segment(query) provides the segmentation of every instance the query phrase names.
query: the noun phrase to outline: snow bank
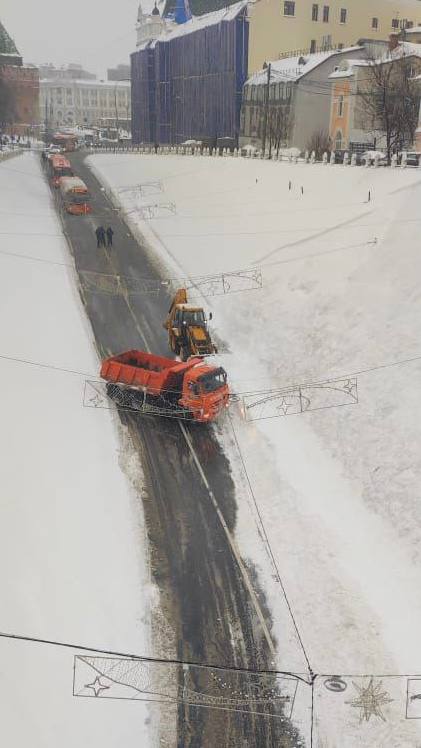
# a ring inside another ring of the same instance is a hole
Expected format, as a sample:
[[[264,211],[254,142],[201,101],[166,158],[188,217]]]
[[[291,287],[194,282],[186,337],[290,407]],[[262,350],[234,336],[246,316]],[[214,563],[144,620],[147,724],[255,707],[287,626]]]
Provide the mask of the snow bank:
[[[281,164],[244,159],[97,155],[89,160],[112,189],[161,179],[164,191],[152,201],[174,201],[178,213],[145,222],[136,218],[136,210],[152,200],[136,191],[119,194],[130,217],[166,266],[168,275],[192,276],[262,266],[264,289],[205,300],[214,315],[215,332],[231,353],[221,355],[237,393],[358,375],[359,404],[245,424],[234,411],[233,423],[264,527],[314,673],[361,675],[398,674],[403,703],[393,706],[405,714],[406,674],[421,672],[418,634],[421,624],[420,578],[421,566],[421,511],[419,499],[421,418],[419,379],[421,371],[419,328],[421,314],[419,224],[421,181],[417,171]],[[330,746],[379,745],[413,745],[421,739],[418,719],[388,722],[389,743],[383,733],[367,743],[359,729],[359,711],[346,706],[347,724],[319,699],[321,744]],[[244,554],[263,572],[263,550],[250,541],[250,506],[231,426],[219,430],[236,469],[240,509],[237,534]],[[281,622],[285,607],[281,588],[265,572],[264,580],[275,618],[280,668],[293,670],[300,655],[285,644]]]
[[[149,615],[153,594],[145,553],[142,505],[119,466],[119,460],[131,463],[131,479],[142,478],[139,465],[127,453],[119,458],[117,427],[109,411],[83,407],[84,376],[96,376],[98,365],[89,328],[77,294],[69,256],[37,158],[29,154],[0,165],[1,212],[0,249],[0,294],[1,316],[0,345],[2,492],[0,534],[0,565],[1,631],[120,651],[149,653]],[[29,745],[41,748],[88,746],[111,747],[149,745],[149,709],[144,705],[79,699],[72,697],[73,651],[0,639],[2,724],[4,743],[13,748]],[[28,365],[12,359],[25,359],[76,373]]]
[[[206,306],[213,311],[215,332],[229,351],[221,357],[236,392],[264,390],[357,375],[359,403],[245,424],[234,410],[232,421],[263,524],[313,672],[345,674],[347,691],[332,704],[332,695],[322,684],[316,698],[316,734],[322,746],[412,746],[421,742],[420,720],[406,718],[407,674],[421,672],[420,628],[421,506],[419,499],[421,418],[419,387],[421,369],[419,276],[421,259],[418,231],[421,182],[417,171],[281,164],[249,159],[96,155],[89,160],[112,189],[160,179],[164,192],[152,201],[174,201],[177,213],[149,221],[136,220],[136,210],[152,200],[136,191],[119,194],[129,216],[167,267],[167,273],[193,276],[252,267],[263,267],[263,290],[206,299]],[[244,556],[256,565],[270,600],[279,646],[279,667],[293,670],[302,653],[287,647],[282,626],[285,603],[276,576],[264,570],[264,549],[251,540],[252,505],[230,424],[219,430],[236,470],[239,511],[237,535]],[[350,703],[359,696],[353,682],[368,688],[361,676],[383,674],[402,676],[383,710],[387,724],[387,739],[379,715],[359,724],[361,709]]]

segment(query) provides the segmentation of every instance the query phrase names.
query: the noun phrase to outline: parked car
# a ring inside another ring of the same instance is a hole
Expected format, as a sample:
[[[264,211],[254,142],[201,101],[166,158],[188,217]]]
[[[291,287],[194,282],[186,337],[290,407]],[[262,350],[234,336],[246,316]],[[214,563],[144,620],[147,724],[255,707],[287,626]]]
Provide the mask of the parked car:
[[[370,165],[374,165],[377,160],[377,166],[388,166],[387,156],[381,151],[373,150],[369,150],[361,154],[362,163],[367,163],[367,159]]]
[[[421,153],[417,152],[406,152],[406,160],[407,166],[411,166],[416,167],[420,166]],[[403,152],[399,152],[401,153],[398,153],[398,163],[401,164]]]
[[[247,144],[243,146],[242,145],[240,152],[242,156],[248,156],[252,157],[258,155],[259,155],[259,151],[257,147],[251,144]]]

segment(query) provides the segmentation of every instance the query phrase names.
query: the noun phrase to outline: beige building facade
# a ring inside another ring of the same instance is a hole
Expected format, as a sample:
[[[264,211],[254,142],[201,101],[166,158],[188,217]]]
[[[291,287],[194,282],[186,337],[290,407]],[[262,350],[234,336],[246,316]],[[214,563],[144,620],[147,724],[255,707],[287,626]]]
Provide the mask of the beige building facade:
[[[100,126],[107,120],[126,124],[131,118],[131,90],[129,81],[70,80],[54,79],[40,80],[40,116],[41,122],[47,122],[50,127],[55,128],[63,126]]]
[[[347,59],[328,77],[332,85],[329,133],[333,151],[361,151],[375,149],[385,150],[386,146],[385,133],[381,130],[381,125],[370,106],[367,112],[367,96],[374,98],[376,90],[375,78],[371,70],[371,65],[367,60]],[[381,66],[385,70],[384,75],[387,81],[400,80],[404,77],[410,82],[413,93],[418,99],[419,81],[421,82],[421,46],[417,43],[399,42],[390,54],[377,62],[377,67]],[[398,150],[411,147],[411,143],[402,133],[402,142]]]
[[[250,4],[249,75],[261,69],[265,61],[278,59],[287,53],[291,56],[295,53],[300,54],[343,46],[351,46],[357,43],[360,39],[387,40],[390,34],[404,28],[421,26],[421,0],[323,0],[317,3],[310,0],[258,0]]]

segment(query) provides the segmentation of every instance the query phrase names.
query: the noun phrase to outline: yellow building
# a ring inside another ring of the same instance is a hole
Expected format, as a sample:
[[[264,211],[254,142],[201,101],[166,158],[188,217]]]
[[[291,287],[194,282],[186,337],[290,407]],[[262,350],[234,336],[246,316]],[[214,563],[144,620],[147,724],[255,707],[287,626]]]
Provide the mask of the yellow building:
[[[341,46],[352,46],[360,39],[387,40],[390,33],[398,31],[402,28],[421,25],[421,0],[325,0],[321,2],[312,2],[312,0],[256,0],[250,6],[249,74],[261,69],[265,61],[274,60],[287,53],[316,51]]]

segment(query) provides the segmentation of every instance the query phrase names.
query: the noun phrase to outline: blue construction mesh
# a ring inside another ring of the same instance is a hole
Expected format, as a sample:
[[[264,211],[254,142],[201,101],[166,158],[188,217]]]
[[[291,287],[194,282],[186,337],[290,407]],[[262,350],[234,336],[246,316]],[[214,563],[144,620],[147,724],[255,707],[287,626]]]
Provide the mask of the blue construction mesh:
[[[242,90],[247,74],[248,46],[248,23],[244,7],[235,18],[206,26],[191,33],[175,37],[166,41],[158,41],[153,47],[140,50],[131,55],[132,71],[132,135],[134,143],[179,143],[188,139],[213,140],[220,138],[238,139]]]

